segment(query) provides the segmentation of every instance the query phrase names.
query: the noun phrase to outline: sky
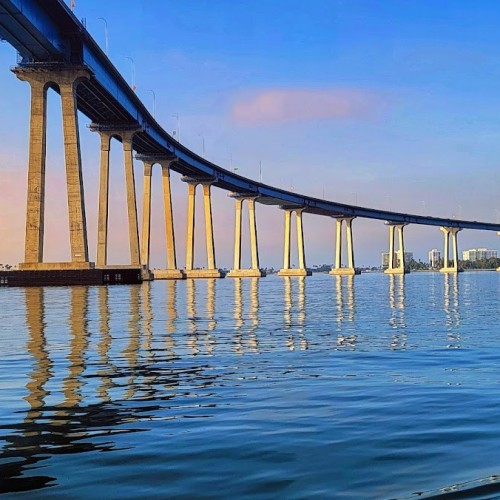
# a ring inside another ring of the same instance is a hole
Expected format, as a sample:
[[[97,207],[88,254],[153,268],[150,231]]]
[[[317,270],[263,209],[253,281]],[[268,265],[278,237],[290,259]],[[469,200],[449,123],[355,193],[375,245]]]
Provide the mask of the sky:
[[[108,23],[109,57],[152,112],[155,95],[157,119],[169,133],[178,129],[182,143],[217,164],[258,181],[261,163],[263,182],[312,196],[363,206],[413,213],[494,222],[500,222],[500,29],[500,2],[453,0],[411,2],[407,0],[272,0],[182,0],[76,0],[75,14],[101,46],[105,47],[104,20]],[[17,63],[14,49],[5,42],[0,47],[0,262],[14,264],[23,261],[29,114],[29,84],[17,80],[9,68]],[[66,261],[70,259],[59,96],[49,93],[48,116],[45,261]],[[111,156],[110,263],[129,262],[123,165],[120,143],[113,142]],[[99,137],[88,130],[89,120],[79,115],[90,255],[95,260],[99,155]],[[280,267],[282,261],[283,213],[275,207],[257,206],[257,218],[261,266]],[[223,190],[213,189],[213,211],[217,266],[232,267],[234,203]],[[333,219],[304,214],[307,265],[333,263],[335,237]],[[380,253],[388,249],[388,230],[382,222],[358,219],[353,222],[356,265],[380,265]],[[442,234],[437,227],[406,226],[405,247],[418,259],[426,260],[430,248],[443,249]],[[153,173],[152,267],[165,267],[165,253],[159,170]],[[187,186],[172,172],[172,187],[179,267],[184,267]],[[465,230],[459,234],[460,249],[479,247],[500,248],[496,233]],[[201,194],[197,201],[196,265],[205,265]],[[139,221],[142,213],[142,163],[135,161]],[[248,235],[244,230],[243,265],[249,264]]]

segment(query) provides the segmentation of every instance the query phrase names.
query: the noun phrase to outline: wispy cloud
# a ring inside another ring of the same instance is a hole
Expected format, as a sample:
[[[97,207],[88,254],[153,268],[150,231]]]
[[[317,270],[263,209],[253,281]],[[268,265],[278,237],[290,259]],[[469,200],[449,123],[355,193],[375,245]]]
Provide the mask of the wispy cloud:
[[[252,93],[236,101],[231,107],[231,117],[235,123],[251,125],[304,121],[318,119],[344,119],[361,118],[371,116],[378,110],[385,100],[383,97],[372,92],[360,90],[339,88],[340,89],[269,89]]]

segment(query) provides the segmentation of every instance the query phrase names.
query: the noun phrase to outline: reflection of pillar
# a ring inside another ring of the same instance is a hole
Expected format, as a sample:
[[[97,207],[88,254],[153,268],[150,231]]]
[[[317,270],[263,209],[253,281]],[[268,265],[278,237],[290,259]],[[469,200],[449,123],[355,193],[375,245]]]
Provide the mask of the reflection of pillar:
[[[188,185],[188,208],[187,221],[186,244],[186,267],[185,276],[191,278],[218,278],[223,276],[216,267],[215,256],[215,249],[213,231],[211,200],[211,186],[212,182],[205,179],[196,179],[185,177],[183,179]],[[205,227],[207,262],[207,269],[194,269],[194,244],[195,230],[195,202],[196,186],[200,183],[203,188]]]
[[[389,306],[391,310],[391,316],[389,320],[390,325],[395,331],[392,336],[390,347],[392,349],[401,349],[406,346],[407,336],[404,330],[406,328],[405,315],[405,278],[403,273],[398,275],[391,275],[389,285]]]
[[[442,227],[440,228],[444,235],[444,248],[443,263],[443,267],[439,272],[448,273],[456,273],[461,271],[458,266],[458,248],[457,235],[461,228],[455,227]],[[453,259],[452,266],[450,266],[449,255],[449,238],[451,234],[452,240],[452,247]]]
[[[130,289],[129,319],[128,323],[129,341],[127,346],[122,352],[123,356],[127,361],[130,374],[131,374],[127,382],[128,386],[124,396],[125,399],[132,399],[137,391],[137,385],[135,381],[138,375],[137,372],[138,358],[139,360],[140,338],[139,322],[140,314],[140,287],[136,286],[131,286]]]
[[[167,333],[173,333],[177,330],[175,324],[177,317],[177,307],[176,303],[177,293],[177,285],[175,281],[167,282],[167,301],[166,306],[168,318],[167,325]]]
[[[240,330],[244,323],[243,318],[242,284],[242,280],[239,278],[234,279],[234,312],[233,316],[235,320],[235,329]]]
[[[25,288],[25,301],[26,319],[29,335],[29,337],[26,345],[27,351],[33,359],[33,368],[29,376],[29,380],[26,385],[28,392],[25,398],[30,407],[26,417],[26,422],[32,422],[41,415],[45,398],[49,392],[44,388],[51,376],[52,363],[49,357],[46,346],[45,327],[44,288],[40,287],[31,288]]]
[[[257,237],[257,229],[255,211],[255,197],[239,195],[234,195],[235,199],[235,229],[234,252],[234,258],[233,269],[227,275],[227,277],[259,277],[266,276],[264,272],[260,271],[259,266],[259,261]],[[251,269],[241,269],[241,256],[242,234],[242,214],[243,202],[247,199],[249,222],[250,243],[251,257]]]
[[[336,218],[336,238],[335,261],[335,267],[330,272],[331,275],[354,275],[360,273],[355,269],[354,258],[352,227],[352,222],[355,217],[348,217],[340,216]],[[342,267],[342,227],[345,222],[346,229],[347,256],[348,262],[347,267]]]
[[[98,292],[98,308],[100,320],[100,332],[101,338],[97,348],[100,358],[101,369],[98,373],[100,376],[102,382],[98,389],[99,396],[103,402],[109,402],[110,400],[109,391],[113,385],[111,375],[115,371],[111,369],[112,366],[110,362],[109,353],[111,346],[110,322],[109,305],[109,287],[99,287]]]
[[[312,271],[307,270],[305,258],[305,251],[303,231],[302,214],[305,208],[291,208],[283,207],[285,219],[284,236],[284,256],[283,267],[277,274],[281,276],[310,276]],[[294,211],[296,214],[297,243],[298,259],[298,268],[294,269],[290,268],[290,259],[291,253],[290,249],[291,243],[291,216]]]
[[[387,274],[404,274],[409,271],[406,270],[403,230],[405,224],[400,224],[389,222],[387,224],[389,228],[389,244],[388,267],[384,272]],[[395,232],[396,228],[398,233],[399,247],[398,251],[395,250]]]
[[[30,146],[28,170],[28,185],[25,252],[25,262],[20,265],[20,269],[69,269],[74,268],[83,269],[91,267],[88,256],[87,234],[78,123],[76,100],[76,91],[80,81],[90,76],[88,70],[81,68],[67,68],[60,70],[48,70],[32,67],[14,68],[17,78],[29,82],[31,86]],[[43,264],[44,209],[45,203],[46,124],[47,90],[50,85],[57,85],[61,96],[64,146],[65,156],[69,230],[71,253],[71,262]]]

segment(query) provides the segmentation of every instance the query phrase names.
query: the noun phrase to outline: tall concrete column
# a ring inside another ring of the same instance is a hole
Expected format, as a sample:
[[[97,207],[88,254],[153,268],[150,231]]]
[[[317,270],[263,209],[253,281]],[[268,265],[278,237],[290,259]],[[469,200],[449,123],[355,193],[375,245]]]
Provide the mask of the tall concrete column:
[[[387,274],[406,274],[405,252],[404,247],[403,229],[406,224],[402,224],[389,222],[387,224],[389,228],[389,246],[388,267],[384,272]],[[399,246],[397,252],[395,249],[395,235],[396,229],[398,234],[398,242]]]
[[[296,218],[297,236],[298,258],[299,269],[306,270],[305,253],[304,237],[303,233],[302,214],[303,210],[296,210]]]
[[[98,267],[106,266],[107,262],[108,219],[109,209],[109,162],[111,135],[107,132],[100,132],[101,145],[100,160],[99,202],[98,211],[98,224],[97,247],[97,254],[96,263]]]
[[[143,216],[142,227],[141,250],[141,265],[144,271],[149,272],[150,248],[150,236],[151,214],[151,188],[152,166],[151,162],[145,161],[144,166],[143,200]]]
[[[205,218],[206,249],[207,253],[207,270],[216,270],[215,255],[215,246],[213,232],[213,225],[211,205],[211,183],[203,183],[204,210]]]
[[[335,263],[335,267],[331,270],[329,274],[334,275],[355,275],[360,273],[355,269],[354,256],[354,251],[352,227],[352,222],[355,217],[348,217],[341,216],[335,217],[336,221],[336,240]],[[348,263],[347,267],[342,267],[342,228],[345,222],[346,230],[347,257]]]
[[[166,239],[167,261],[167,270],[177,270],[175,239],[174,224],[172,206],[170,183],[170,162],[161,163],[162,169],[162,176],[163,192],[164,208]]]
[[[62,103],[63,129],[65,152],[66,172],[71,252],[71,261],[75,263],[89,263],[87,233],[81,158],[76,100],[76,90],[80,77],[76,75],[72,75],[60,82],[59,85]]]
[[[34,80],[29,80],[31,87],[30,134],[29,151],[28,174],[25,249],[25,263],[43,263],[44,216],[45,204],[45,174],[46,152],[46,129],[47,87],[45,83]]]
[[[234,252],[233,271],[239,271],[241,268],[241,237],[242,215],[242,211],[243,199],[239,198],[235,198],[235,229]]]
[[[188,203],[187,220],[186,243],[186,262],[185,267],[186,271],[192,271],[194,267],[194,242],[195,220],[195,198],[197,183],[193,182],[188,182]]]
[[[251,254],[251,260],[252,270],[259,271],[259,275],[261,274],[259,268],[259,262],[258,243],[257,230],[255,208],[255,198],[249,198],[247,201],[248,205],[249,223],[250,236]]]
[[[277,274],[281,276],[309,276],[313,273],[307,270],[305,262],[305,252],[303,232],[302,215],[304,208],[298,207],[289,208],[283,207],[285,214],[285,224],[284,247],[284,264],[282,269]],[[290,250],[291,242],[291,216],[294,211],[296,215],[297,245],[298,257],[298,268],[294,269],[290,268],[290,260],[291,254]]]
[[[440,228],[444,235],[444,247],[443,264],[443,268],[439,271],[445,273],[457,273],[461,271],[458,265],[458,240],[457,236],[459,231],[461,231],[461,228],[455,227],[442,227]],[[452,245],[453,261],[450,267],[449,246],[449,238],[450,234],[452,238]]]
[[[226,277],[242,278],[243,277],[262,277],[267,274],[259,269],[259,261],[257,237],[257,230],[255,210],[255,201],[257,197],[249,195],[244,195],[234,194],[230,196],[235,197],[235,226],[234,257],[233,267]],[[242,216],[243,202],[247,200],[248,208],[250,243],[251,263],[251,267],[246,269],[241,269],[242,224]]]
[[[135,131],[122,131],[121,135],[123,147],[125,172],[127,199],[127,204],[129,235],[130,257],[130,265],[139,267],[141,263],[140,256],[139,237],[137,211],[135,185],[135,179],[133,165],[133,146],[132,142]]]

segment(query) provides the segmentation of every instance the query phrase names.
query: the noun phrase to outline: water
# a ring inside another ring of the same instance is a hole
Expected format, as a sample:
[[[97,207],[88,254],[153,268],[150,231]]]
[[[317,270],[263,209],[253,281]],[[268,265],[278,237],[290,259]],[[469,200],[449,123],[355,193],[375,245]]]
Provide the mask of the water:
[[[140,498],[245,497],[328,498],[417,498],[447,494],[489,498],[500,494],[499,402],[500,398],[500,273],[486,272],[446,276],[435,273],[415,273],[406,277],[366,274],[353,278],[316,275],[308,279],[269,277],[264,279],[157,282],[137,286],[0,289],[0,491],[11,496]]]

